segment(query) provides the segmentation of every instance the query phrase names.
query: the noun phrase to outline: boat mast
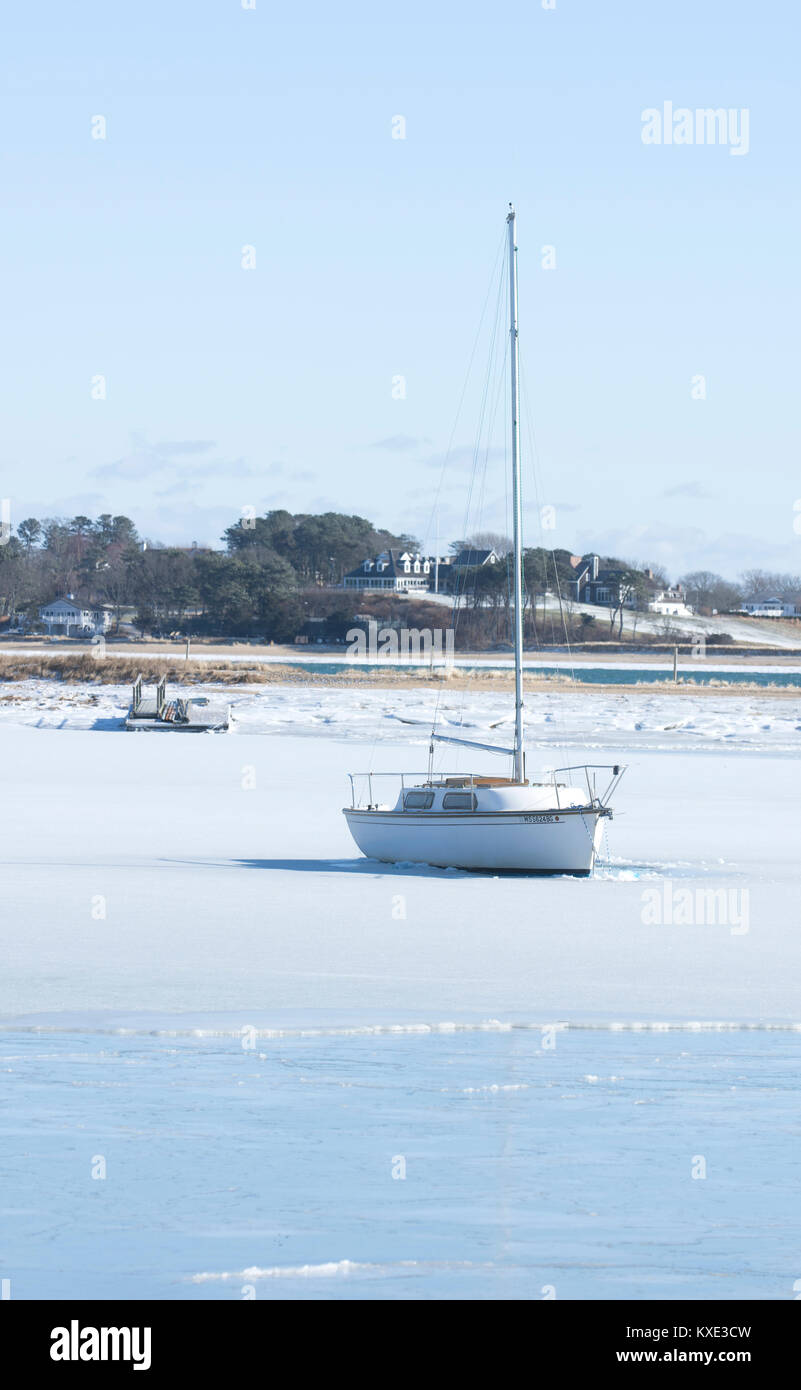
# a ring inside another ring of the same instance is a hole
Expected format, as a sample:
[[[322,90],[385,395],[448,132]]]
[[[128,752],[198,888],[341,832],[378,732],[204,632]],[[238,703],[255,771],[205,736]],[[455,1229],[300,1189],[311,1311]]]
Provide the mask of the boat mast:
[[[525,781],[525,759],[523,745],[523,681],[522,677],[523,633],[522,536],[521,474],[519,441],[518,334],[517,250],[515,238],[516,216],[512,204],[507,217],[509,249],[511,401],[513,484],[514,595],[515,722],[514,759],[514,779],[518,782]]]

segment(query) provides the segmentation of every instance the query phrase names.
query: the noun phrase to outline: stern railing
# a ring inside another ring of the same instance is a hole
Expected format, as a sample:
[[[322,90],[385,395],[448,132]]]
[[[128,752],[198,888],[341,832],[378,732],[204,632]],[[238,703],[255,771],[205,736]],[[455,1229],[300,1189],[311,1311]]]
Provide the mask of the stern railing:
[[[351,809],[374,810],[378,805],[373,789],[373,779],[392,778],[400,781],[400,791],[402,797],[410,783],[416,788],[434,788],[457,785],[474,793],[477,786],[486,782],[485,775],[456,772],[444,772],[433,778],[427,770],[423,772],[397,771],[353,773],[348,774],[351,790]],[[587,807],[570,809],[605,809],[610,799],[626,770],[626,766],[619,764],[582,764],[548,770],[547,780],[540,782],[533,780],[523,785],[536,786],[552,786],[556,797],[557,809],[561,809],[560,790],[566,790],[566,784],[557,782],[558,774],[584,773],[588,798]],[[596,773],[606,772],[612,774],[602,792],[598,793]],[[366,804],[358,795],[356,783],[360,778],[366,784],[367,796]]]

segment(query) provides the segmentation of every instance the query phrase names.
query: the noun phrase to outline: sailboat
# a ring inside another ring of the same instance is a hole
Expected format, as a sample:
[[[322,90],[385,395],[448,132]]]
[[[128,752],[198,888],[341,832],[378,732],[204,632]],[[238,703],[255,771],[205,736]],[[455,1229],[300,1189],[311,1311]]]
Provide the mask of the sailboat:
[[[556,769],[529,781],[524,747],[522,506],[519,428],[519,356],[516,215],[511,204],[507,219],[510,318],[512,497],[513,512],[515,729],[512,747],[500,747],[433,732],[426,773],[350,773],[351,805],[343,809],[352,837],[365,856],[389,863],[421,863],[446,868],[589,876],[593,871],[607,820],[612,817],[611,798],[625,770],[624,766],[590,764]],[[510,776],[498,777],[468,773],[434,773],[435,743],[455,744],[511,758]],[[379,791],[385,777],[396,780],[395,800],[382,802]]]

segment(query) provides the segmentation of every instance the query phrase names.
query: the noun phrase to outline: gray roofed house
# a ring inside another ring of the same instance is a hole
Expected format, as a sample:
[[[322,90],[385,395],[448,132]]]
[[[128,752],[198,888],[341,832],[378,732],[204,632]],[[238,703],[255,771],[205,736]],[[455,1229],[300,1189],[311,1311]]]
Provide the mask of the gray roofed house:
[[[496,564],[500,560],[498,555],[492,548],[463,548],[453,557],[451,562],[455,568],[472,568],[481,567],[488,564]]]
[[[70,596],[66,598],[58,598],[39,608],[39,618],[46,624],[48,632],[63,631],[65,636],[104,633],[112,623],[111,615],[105,607],[83,600],[76,601]]]
[[[626,577],[627,571],[616,567],[602,567],[600,556],[596,553],[590,553],[580,557],[571,557],[571,563],[576,577],[571,582],[572,598],[583,603],[595,605],[617,607],[622,601],[626,607],[637,607],[638,601],[630,591],[630,586]]]

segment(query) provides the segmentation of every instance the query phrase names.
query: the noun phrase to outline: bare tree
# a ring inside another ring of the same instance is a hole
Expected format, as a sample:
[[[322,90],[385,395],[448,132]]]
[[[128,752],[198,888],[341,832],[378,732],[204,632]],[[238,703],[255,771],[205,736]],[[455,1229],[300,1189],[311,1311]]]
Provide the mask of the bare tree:
[[[688,601],[697,612],[725,611],[738,607],[744,596],[740,586],[724,579],[720,575],[707,571],[693,571],[682,576],[680,582],[685,589]]]
[[[739,577],[745,599],[755,599],[761,597],[777,596],[781,598],[794,598],[801,590],[801,576],[785,573],[772,572],[759,569],[744,571]]]
[[[499,557],[503,557],[513,550],[513,543],[510,538],[501,533],[490,531],[483,531],[471,535],[465,542],[465,548],[494,550]]]

